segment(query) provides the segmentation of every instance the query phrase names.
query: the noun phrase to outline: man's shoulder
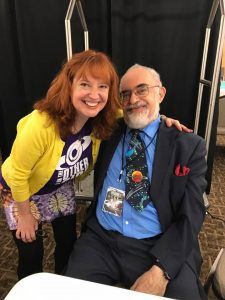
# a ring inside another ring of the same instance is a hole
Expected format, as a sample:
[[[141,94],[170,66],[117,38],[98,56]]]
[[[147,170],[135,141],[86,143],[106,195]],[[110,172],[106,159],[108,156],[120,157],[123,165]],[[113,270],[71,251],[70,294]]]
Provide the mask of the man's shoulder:
[[[162,123],[161,123],[159,131],[164,132],[168,135],[171,135],[171,138],[173,135],[173,138],[177,141],[183,141],[189,143],[205,143],[205,142],[204,138],[194,133],[187,133],[183,131],[179,131],[175,126],[169,127],[166,126],[164,122]]]
[[[199,143],[200,142],[205,142],[205,140],[200,136],[194,133],[187,133],[182,131],[181,133],[179,130],[178,137],[179,139],[189,142]]]

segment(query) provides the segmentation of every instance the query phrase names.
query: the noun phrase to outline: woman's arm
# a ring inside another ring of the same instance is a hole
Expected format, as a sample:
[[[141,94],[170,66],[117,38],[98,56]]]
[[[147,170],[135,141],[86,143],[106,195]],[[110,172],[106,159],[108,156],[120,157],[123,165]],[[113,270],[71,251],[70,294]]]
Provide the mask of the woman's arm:
[[[193,130],[180,123],[179,120],[174,119],[166,117],[165,115],[161,115],[161,117],[165,122],[167,127],[175,126],[179,131],[183,131],[188,133],[193,132]]]

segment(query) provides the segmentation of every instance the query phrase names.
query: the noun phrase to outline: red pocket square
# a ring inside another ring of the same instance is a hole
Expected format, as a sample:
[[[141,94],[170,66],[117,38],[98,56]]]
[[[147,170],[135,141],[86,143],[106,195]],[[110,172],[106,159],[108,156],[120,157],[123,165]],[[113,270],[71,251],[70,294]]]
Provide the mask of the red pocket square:
[[[185,166],[182,167],[180,164],[178,164],[175,169],[175,175],[178,176],[185,176],[189,174],[190,170],[191,169]]]

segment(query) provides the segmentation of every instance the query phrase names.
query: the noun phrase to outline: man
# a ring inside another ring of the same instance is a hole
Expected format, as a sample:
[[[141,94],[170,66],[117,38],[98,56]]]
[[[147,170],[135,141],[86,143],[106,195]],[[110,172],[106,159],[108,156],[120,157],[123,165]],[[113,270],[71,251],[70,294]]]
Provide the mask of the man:
[[[204,293],[198,277],[202,260],[199,249],[198,240],[198,235],[205,216],[205,210],[203,200],[203,193],[206,186],[205,176],[206,168],[205,156],[206,152],[204,140],[193,134],[186,134],[173,128],[167,128],[160,119],[159,110],[160,104],[164,98],[166,91],[161,82],[159,75],[155,70],[139,65],[133,65],[121,79],[120,91],[125,123],[122,119],[111,140],[102,143],[98,161],[95,170],[95,200],[89,211],[85,230],[77,242],[71,255],[65,275],[110,285],[114,285],[119,282],[127,288],[141,292],[179,299],[204,299]],[[114,206],[109,204],[115,199]],[[146,166],[144,160],[148,162]]]

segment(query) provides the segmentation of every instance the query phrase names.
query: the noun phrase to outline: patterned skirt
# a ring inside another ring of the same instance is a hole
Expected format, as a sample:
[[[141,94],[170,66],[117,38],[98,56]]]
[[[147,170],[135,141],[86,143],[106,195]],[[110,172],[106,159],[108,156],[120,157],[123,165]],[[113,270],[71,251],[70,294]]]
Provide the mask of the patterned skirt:
[[[30,204],[31,212],[36,219],[40,222],[50,222],[59,217],[74,214],[76,209],[75,194],[73,180],[69,180],[69,181],[63,184],[58,188],[52,192],[40,195],[36,194],[30,197]],[[0,183],[0,191],[7,222],[10,230],[17,230],[18,209],[17,204],[12,197],[10,189],[5,189]]]

